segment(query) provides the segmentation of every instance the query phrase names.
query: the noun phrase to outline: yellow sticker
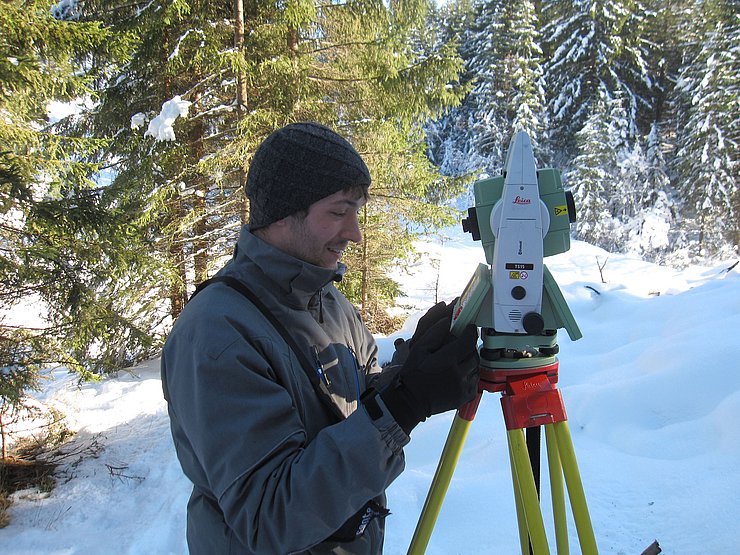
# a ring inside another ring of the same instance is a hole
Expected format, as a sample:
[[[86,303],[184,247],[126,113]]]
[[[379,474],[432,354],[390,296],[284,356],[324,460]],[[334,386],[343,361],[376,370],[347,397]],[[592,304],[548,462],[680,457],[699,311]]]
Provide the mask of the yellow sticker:
[[[568,214],[568,210],[567,206],[555,206],[554,209],[554,215],[557,216],[567,215]]]
[[[519,280],[520,278],[520,272],[516,271],[510,271],[509,275],[510,279]]]

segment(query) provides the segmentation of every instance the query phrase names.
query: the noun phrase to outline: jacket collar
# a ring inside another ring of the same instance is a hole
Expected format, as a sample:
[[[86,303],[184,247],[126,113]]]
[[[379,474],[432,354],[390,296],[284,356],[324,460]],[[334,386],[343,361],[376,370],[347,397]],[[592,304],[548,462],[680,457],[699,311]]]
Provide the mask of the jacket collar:
[[[245,224],[242,228],[233,259],[237,273],[241,273],[242,263],[256,265],[270,282],[278,287],[289,305],[295,308],[306,308],[314,295],[323,287],[332,282],[341,280],[346,270],[346,266],[340,263],[336,270],[319,267],[296,258],[263,241],[249,230],[249,226]]]

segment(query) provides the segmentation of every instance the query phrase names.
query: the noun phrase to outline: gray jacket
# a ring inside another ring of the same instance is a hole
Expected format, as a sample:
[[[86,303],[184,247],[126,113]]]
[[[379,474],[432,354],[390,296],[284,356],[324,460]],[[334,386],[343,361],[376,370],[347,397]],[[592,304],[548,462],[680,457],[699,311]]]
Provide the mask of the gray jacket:
[[[249,286],[293,335],[312,361],[323,367],[334,400],[347,418],[336,424],[314,390],[299,361],[276,330],[246,298],[223,282],[204,288],[183,310],[165,344],[161,365],[164,394],[168,404],[173,439],[183,471],[194,485],[188,507],[187,538],[193,554],[381,553],[383,537],[383,519],[374,519],[363,535],[348,543],[324,541],[372,498],[384,502],[384,491],[404,468],[403,446],[410,440],[377,397],[382,414],[373,420],[357,400],[378,375],[377,346],[354,308],[332,283],[341,273],[304,263],[266,244],[243,227],[233,259],[218,274],[236,277]]]

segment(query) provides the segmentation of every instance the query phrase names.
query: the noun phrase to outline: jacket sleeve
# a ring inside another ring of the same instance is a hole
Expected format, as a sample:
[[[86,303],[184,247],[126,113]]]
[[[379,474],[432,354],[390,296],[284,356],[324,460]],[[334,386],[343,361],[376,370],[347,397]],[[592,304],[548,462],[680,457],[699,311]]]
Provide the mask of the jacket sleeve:
[[[266,331],[264,336],[247,339],[227,317],[175,330],[168,340],[163,356],[166,395],[179,432],[175,441],[185,471],[197,487],[209,493],[217,501],[226,523],[249,550],[255,553],[288,553],[304,550],[326,539],[369,500],[381,494],[404,468],[402,447],[409,440],[388,413],[373,422],[363,408],[355,411],[344,421],[324,428],[309,442],[299,410],[287,390],[278,383],[271,361],[293,366],[295,373],[302,372],[294,356]]]

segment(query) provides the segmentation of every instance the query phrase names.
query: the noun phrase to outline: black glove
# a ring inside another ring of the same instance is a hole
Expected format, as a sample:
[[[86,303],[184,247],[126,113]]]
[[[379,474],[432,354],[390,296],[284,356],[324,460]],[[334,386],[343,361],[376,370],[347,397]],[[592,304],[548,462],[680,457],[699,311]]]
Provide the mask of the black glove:
[[[452,312],[457,298],[449,304],[443,302],[439,302],[431,308],[420,318],[415,331],[411,339],[407,341],[400,337],[394,341],[395,350],[391,360],[391,366],[402,365],[407,360],[411,348],[416,341],[421,337],[435,324],[442,319],[446,319],[449,327],[451,322]]]
[[[468,325],[458,337],[450,334],[450,318],[439,318],[422,336],[415,337],[407,359],[394,382],[380,392],[380,396],[398,423],[407,434],[419,423],[432,415],[458,408],[473,399],[477,392],[479,361],[477,348],[478,332],[477,327],[472,324]]]

